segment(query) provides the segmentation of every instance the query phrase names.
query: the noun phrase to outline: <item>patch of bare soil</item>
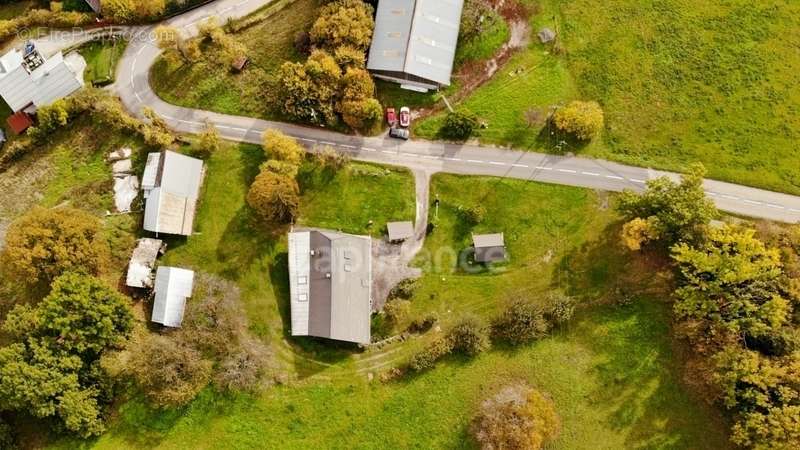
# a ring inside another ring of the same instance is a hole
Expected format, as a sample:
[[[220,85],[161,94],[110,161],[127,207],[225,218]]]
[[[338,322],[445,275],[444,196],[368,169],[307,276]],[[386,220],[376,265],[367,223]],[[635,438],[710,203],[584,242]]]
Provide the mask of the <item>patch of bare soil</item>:
[[[0,195],[0,249],[4,245],[6,231],[13,220],[40,201],[43,195],[42,188],[53,175],[53,168],[49,156],[25,158],[15,163],[7,170],[0,174],[0,191],[4,195]]]

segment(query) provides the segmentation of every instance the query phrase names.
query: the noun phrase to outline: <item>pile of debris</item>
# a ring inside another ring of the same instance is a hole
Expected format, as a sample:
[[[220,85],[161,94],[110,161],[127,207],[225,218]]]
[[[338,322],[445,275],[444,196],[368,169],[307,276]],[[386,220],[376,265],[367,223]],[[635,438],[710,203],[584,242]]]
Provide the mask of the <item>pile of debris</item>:
[[[108,156],[107,160],[111,163],[114,180],[114,190],[115,206],[118,213],[126,213],[131,212],[131,205],[138,195],[139,184],[139,180],[137,176],[132,174],[133,170],[132,158],[132,148],[125,147],[112,152]]]

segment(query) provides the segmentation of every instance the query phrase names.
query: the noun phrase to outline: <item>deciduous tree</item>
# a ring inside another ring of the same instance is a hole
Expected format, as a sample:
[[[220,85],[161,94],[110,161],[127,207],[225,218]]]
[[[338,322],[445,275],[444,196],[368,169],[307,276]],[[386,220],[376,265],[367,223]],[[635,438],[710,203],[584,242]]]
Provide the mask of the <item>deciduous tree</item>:
[[[289,223],[296,217],[299,207],[299,188],[296,180],[288,176],[267,171],[262,171],[256,178],[250,188],[247,198],[248,203],[263,220],[273,223]]]
[[[306,151],[295,139],[286,135],[278,130],[270,129],[265,132],[263,136],[263,148],[268,158],[288,163],[292,165],[299,166],[305,157]]]
[[[558,129],[572,135],[581,140],[590,140],[596,136],[602,129],[604,125],[604,116],[601,106],[596,102],[573,101],[567,105],[558,109],[553,116],[554,123]]]
[[[102,222],[91,214],[73,208],[57,208],[51,209],[35,208],[10,225],[6,238],[6,245],[0,257],[4,267],[16,281],[28,284],[49,283],[64,272],[83,272],[91,274],[99,274],[107,265],[110,258],[110,248],[102,233]]]
[[[649,181],[645,192],[641,194],[627,190],[621,195],[616,208],[628,222],[638,217],[647,221],[655,228],[647,232],[659,236],[659,240],[669,246],[681,240],[688,241],[696,239],[702,232],[702,228],[718,215],[717,207],[706,197],[703,186],[704,167],[698,163],[690,167],[680,183],[674,182],[668,178],[664,177]]]
[[[544,444],[556,437],[560,431],[560,421],[555,410],[552,400],[535,390],[530,389],[524,386],[511,386],[503,389],[495,396],[483,402],[479,411],[473,420],[471,430],[483,450],[513,449],[522,450],[537,450],[542,448]]]
[[[320,9],[319,16],[311,28],[310,34],[313,44],[331,50],[344,46],[349,46],[363,52],[367,50],[371,42],[374,25],[373,15],[374,11],[372,6],[361,0],[338,0],[325,5]]]

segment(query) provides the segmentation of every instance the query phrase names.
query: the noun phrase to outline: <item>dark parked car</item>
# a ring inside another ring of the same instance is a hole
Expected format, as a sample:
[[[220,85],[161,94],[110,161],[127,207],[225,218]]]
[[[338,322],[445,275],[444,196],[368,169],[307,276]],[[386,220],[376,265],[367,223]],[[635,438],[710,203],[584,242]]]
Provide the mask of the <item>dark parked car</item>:
[[[400,128],[394,127],[390,129],[389,135],[394,138],[405,140],[408,140],[410,136],[409,130],[404,128]]]

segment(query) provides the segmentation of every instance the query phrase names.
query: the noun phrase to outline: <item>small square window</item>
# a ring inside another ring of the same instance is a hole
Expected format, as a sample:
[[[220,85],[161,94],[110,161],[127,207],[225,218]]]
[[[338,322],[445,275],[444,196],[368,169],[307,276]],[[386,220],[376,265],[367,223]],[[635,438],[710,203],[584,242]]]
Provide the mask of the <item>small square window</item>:
[[[308,284],[308,278],[305,276],[300,276],[298,279],[298,284],[300,285],[304,285]]]
[[[307,302],[308,300],[308,295],[304,293],[302,293],[298,295],[298,301],[303,302]]]
[[[352,272],[352,266],[349,264],[345,264],[344,266],[344,270],[347,272]]]

